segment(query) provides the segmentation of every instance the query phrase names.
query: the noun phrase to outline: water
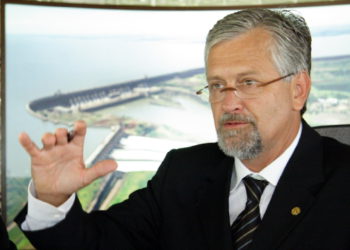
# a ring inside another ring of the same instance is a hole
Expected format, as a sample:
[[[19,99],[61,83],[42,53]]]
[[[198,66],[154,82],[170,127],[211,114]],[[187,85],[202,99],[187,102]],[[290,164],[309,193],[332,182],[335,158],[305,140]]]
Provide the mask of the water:
[[[171,41],[162,45],[144,41],[140,41],[136,44],[124,44],[116,39],[86,39],[67,37],[8,35],[6,39],[6,156],[7,175],[12,176],[30,176],[29,158],[18,143],[19,132],[26,131],[38,145],[41,145],[40,138],[45,131],[52,131],[59,126],[48,122],[42,121],[31,115],[26,111],[25,107],[30,101],[42,97],[52,95],[58,91],[65,92],[106,85],[119,82],[179,71],[202,66],[200,62],[192,59],[187,61],[179,55],[174,56],[174,50],[168,49],[175,45]],[[86,142],[85,155],[88,156],[110,131],[106,129],[89,128]],[[152,119],[163,116],[158,114],[162,107],[147,106],[143,105],[132,104],[132,107],[128,107],[127,114],[140,113],[134,118],[145,118],[138,115],[147,116],[151,112],[155,112]],[[170,123],[180,125],[181,116],[185,113],[188,117],[191,110],[187,109],[186,113],[182,110],[173,110]],[[185,50],[193,50],[194,54],[203,52],[200,44],[180,44],[178,48]],[[189,124],[182,127],[194,128],[195,124]],[[157,54],[154,49],[154,45],[160,49]],[[196,105],[193,101],[184,106]],[[211,114],[207,111],[198,111],[202,114],[206,112]],[[163,108],[163,113],[170,111]],[[167,60],[163,58],[173,58],[173,60]],[[129,58],[123,61],[119,58]],[[209,117],[210,127],[212,122]],[[194,114],[196,120],[198,115]]]

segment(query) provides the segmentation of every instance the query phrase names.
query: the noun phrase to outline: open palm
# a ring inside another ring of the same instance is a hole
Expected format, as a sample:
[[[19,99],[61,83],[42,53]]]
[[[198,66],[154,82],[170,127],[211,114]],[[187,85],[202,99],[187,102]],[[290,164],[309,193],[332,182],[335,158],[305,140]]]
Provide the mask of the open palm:
[[[27,152],[31,158],[31,166],[32,176],[36,192],[38,198],[53,205],[58,206],[68,199],[70,195],[89,184],[94,180],[115,170],[116,166],[115,162],[111,160],[105,160],[98,163],[94,166],[90,168],[86,168],[84,163],[83,156],[84,141],[86,132],[86,124],[82,121],[76,121],[74,127],[74,136],[72,140],[68,142],[68,133],[67,129],[61,128],[57,129],[54,134],[50,133],[45,133],[42,138],[43,147],[41,149],[37,147],[26,133],[20,134],[19,139],[20,143]]]

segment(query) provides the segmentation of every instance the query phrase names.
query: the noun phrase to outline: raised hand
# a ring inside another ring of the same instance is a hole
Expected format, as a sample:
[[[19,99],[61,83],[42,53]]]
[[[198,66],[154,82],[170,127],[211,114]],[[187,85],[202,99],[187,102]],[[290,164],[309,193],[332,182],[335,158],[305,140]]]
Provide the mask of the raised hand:
[[[54,133],[45,133],[42,138],[43,147],[40,150],[25,132],[19,135],[19,141],[31,158],[31,171],[34,184],[38,199],[49,203],[55,206],[58,206],[68,199],[70,195],[77,191],[81,188],[86,186],[99,177],[103,176],[115,170],[117,166],[115,161],[111,160],[105,160],[98,163],[90,168],[86,168],[83,159],[83,149],[86,132],[86,124],[82,121],[77,121],[74,125],[74,137],[68,142],[68,133],[67,129],[59,128]]]

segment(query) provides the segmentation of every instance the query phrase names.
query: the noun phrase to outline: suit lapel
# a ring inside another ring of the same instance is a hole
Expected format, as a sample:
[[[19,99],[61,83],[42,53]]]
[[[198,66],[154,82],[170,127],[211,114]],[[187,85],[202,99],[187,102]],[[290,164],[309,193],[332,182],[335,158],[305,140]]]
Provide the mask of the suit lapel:
[[[277,249],[278,247],[288,235],[288,234],[302,219],[307,213],[309,209],[313,204],[315,199],[314,195],[323,181],[322,166],[322,156],[321,137],[315,132],[305,123],[303,123],[303,131],[298,145],[287,165],[277,185],[269,205],[261,223],[257,231],[253,242],[252,249]]]
[[[234,159],[225,156],[221,163],[220,163],[215,166],[210,166],[207,177],[203,180],[203,184],[198,193],[198,201],[197,205],[199,213],[199,218],[202,224],[203,233],[205,238],[208,249],[215,250],[219,249],[222,250],[231,250],[232,246],[230,232],[228,205],[228,197],[230,182]]]

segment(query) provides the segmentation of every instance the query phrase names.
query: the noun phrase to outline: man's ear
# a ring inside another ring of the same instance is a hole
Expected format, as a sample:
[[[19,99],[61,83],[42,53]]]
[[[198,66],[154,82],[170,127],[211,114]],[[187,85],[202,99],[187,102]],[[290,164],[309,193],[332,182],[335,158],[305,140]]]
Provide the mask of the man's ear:
[[[303,107],[308,98],[311,87],[311,80],[309,75],[307,71],[303,71],[296,74],[291,83],[292,91],[293,110],[300,111]]]

